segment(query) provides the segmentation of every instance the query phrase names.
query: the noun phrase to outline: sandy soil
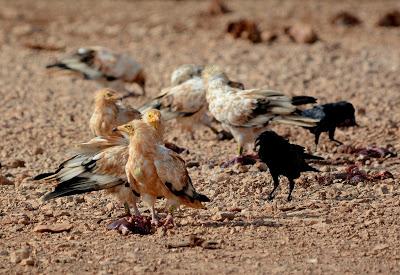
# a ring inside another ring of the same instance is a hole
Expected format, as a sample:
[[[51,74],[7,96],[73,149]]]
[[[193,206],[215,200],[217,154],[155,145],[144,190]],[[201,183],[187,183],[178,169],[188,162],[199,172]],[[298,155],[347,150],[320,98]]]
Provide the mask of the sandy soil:
[[[318,97],[320,104],[345,98],[355,105],[360,128],[338,130],[336,137],[347,145],[362,147],[375,144],[382,147],[393,146],[393,151],[400,151],[399,136],[400,108],[400,34],[398,28],[379,28],[374,25],[382,13],[400,7],[398,1],[233,1],[228,3],[233,12],[222,16],[210,17],[198,16],[206,9],[207,1],[21,1],[0,0],[0,114],[0,174],[10,180],[9,185],[0,185],[0,273],[142,273],[151,272],[168,274],[217,273],[224,274],[246,272],[254,274],[275,273],[400,273],[400,242],[399,157],[383,159],[362,159],[331,143],[323,136],[318,154],[327,159],[326,164],[315,164],[322,172],[318,174],[304,174],[296,186],[292,203],[286,203],[287,187],[284,181],[275,202],[269,203],[266,199],[271,187],[271,175],[251,166],[222,169],[218,166],[236,152],[233,141],[217,142],[206,129],[198,130],[196,140],[189,139],[172,124],[168,129],[169,139],[191,150],[183,158],[200,164],[189,169],[195,188],[213,198],[206,211],[184,209],[177,214],[177,228],[149,236],[123,235],[106,229],[106,225],[123,213],[123,208],[101,193],[58,199],[43,205],[37,199],[51,189],[52,184],[34,182],[29,178],[38,173],[54,169],[72,145],[89,139],[88,119],[91,113],[93,92],[98,88],[93,82],[65,77],[52,77],[46,74],[44,66],[55,58],[80,46],[97,44],[128,52],[143,63],[148,73],[148,92],[153,96],[169,83],[169,74],[182,63],[217,63],[225,67],[231,78],[243,82],[246,87],[269,87],[290,95],[306,94]],[[239,18],[256,19],[262,31],[278,31],[279,39],[273,43],[252,44],[244,40],[234,40],[223,32],[227,22]],[[342,180],[326,181],[318,179],[343,171],[350,162],[357,162],[365,171],[386,170],[394,174],[394,179],[352,184]],[[295,44],[282,34],[282,28],[296,22],[307,22],[313,25],[321,40],[313,45]],[[314,139],[306,130],[273,125],[273,129],[299,144],[311,148]],[[341,9],[353,12],[363,21],[362,25],[352,28],[332,26],[328,20]],[[217,243],[218,249],[190,248],[167,248],[166,244],[184,241],[192,234]],[[32,232],[35,225],[68,223],[73,226],[70,231],[56,234]],[[25,47],[29,41],[64,48],[59,51],[35,50]],[[126,100],[135,107],[144,101],[144,97]],[[26,165],[22,166],[15,160],[23,160]]]

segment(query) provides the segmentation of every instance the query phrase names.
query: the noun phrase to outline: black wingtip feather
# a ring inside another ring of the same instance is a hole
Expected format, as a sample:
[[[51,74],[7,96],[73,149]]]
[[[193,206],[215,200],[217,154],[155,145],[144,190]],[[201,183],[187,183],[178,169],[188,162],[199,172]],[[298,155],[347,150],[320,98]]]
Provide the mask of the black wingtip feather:
[[[317,102],[317,99],[313,97],[309,96],[295,96],[293,97],[292,98],[292,104],[296,106],[301,105],[308,104],[312,104]]]
[[[209,202],[211,201],[206,195],[200,194],[196,194],[195,199],[201,202]]]
[[[49,173],[44,173],[34,176],[32,179],[36,181],[37,180],[41,180],[49,177],[55,175],[55,173],[53,172],[47,172]]]
[[[65,65],[67,64],[61,63],[53,63],[55,64],[50,64],[46,65],[46,69],[52,68],[56,67],[64,69],[70,69]]]

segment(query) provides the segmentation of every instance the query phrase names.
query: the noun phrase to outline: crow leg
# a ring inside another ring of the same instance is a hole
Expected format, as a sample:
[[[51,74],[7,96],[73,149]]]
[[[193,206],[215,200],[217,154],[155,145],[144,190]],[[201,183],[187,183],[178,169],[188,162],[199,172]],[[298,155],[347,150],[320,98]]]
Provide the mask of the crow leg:
[[[329,128],[328,135],[329,133],[329,138],[330,140],[335,142],[339,145],[342,145],[343,143],[339,141],[334,138],[335,130],[335,128],[331,128],[330,130]]]
[[[319,141],[319,137],[320,139],[321,132],[317,132],[319,131],[315,132],[315,141],[314,139],[315,143],[315,147],[317,148]]]
[[[295,184],[293,179],[289,179],[289,192],[287,200],[290,201],[292,200],[292,196],[291,195],[294,188]]]
[[[271,201],[273,200],[275,196],[274,193],[278,187],[279,185],[279,176],[272,176],[273,180],[274,187],[273,189],[270,193],[268,197],[268,200]]]

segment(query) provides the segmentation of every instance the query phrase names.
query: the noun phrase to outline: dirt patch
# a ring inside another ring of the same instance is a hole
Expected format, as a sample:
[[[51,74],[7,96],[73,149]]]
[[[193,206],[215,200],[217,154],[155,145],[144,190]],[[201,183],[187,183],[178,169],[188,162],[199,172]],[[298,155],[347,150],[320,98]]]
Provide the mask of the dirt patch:
[[[0,184],[0,273],[159,273],[168,274],[219,273],[223,274],[252,273],[379,273],[393,274],[400,272],[400,244],[399,155],[391,157],[369,158],[344,151],[322,134],[317,154],[325,158],[325,163],[312,165],[321,170],[320,174],[304,174],[297,183],[291,203],[286,202],[287,182],[283,181],[273,204],[266,199],[272,187],[272,178],[259,164],[240,167],[221,168],[220,164],[234,156],[236,147],[233,141],[218,141],[205,129],[198,130],[195,141],[183,134],[171,123],[166,130],[169,140],[190,151],[181,155],[191,165],[188,169],[196,189],[213,199],[206,210],[183,209],[175,216],[176,228],[144,236],[132,234],[125,236],[114,230],[107,230],[107,225],[124,213],[124,209],[104,194],[98,193],[58,199],[43,205],[39,198],[54,186],[33,181],[31,177],[41,172],[52,170],[68,156],[68,148],[91,137],[88,126],[94,92],[99,87],[93,82],[68,76],[56,77],[47,74],[44,67],[59,56],[80,46],[101,45],[130,54],[143,64],[148,76],[147,91],[151,97],[168,85],[171,71],[183,63],[216,63],[224,67],[231,78],[244,84],[246,88],[263,87],[281,91],[289,95],[308,95],[317,97],[320,104],[346,99],[355,105],[358,127],[337,130],[335,138],[354,148],[368,148],[376,146],[399,152],[400,90],[400,42],[397,29],[376,26],[379,16],[398,8],[397,1],[284,1],[225,1],[232,12],[204,18],[198,15],[208,7],[209,1],[52,1],[0,0],[0,93],[1,97],[0,142],[0,175],[4,184]],[[279,33],[274,43],[253,43],[224,34],[227,23],[242,18],[248,18],[256,21],[261,31]],[[369,175],[377,171],[389,171],[394,178],[358,182],[354,185],[340,179],[319,182],[319,177],[344,172],[351,163]],[[320,38],[313,45],[293,43],[283,32],[284,27],[301,23],[311,25]],[[313,136],[304,129],[271,124],[272,130],[309,149],[313,149]],[[356,14],[363,23],[351,28],[341,28],[331,24],[330,18],[342,10]],[[38,225],[52,226],[70,224],[70,230],[59,232],[34,232]],[[137,106],[146,100],[142,97],[128,99],[127,103]],[[164,201],[156,205],[162,213]],[[208,242],[215,249],[205,249]],[[61,49],[53,51],[53,44]],[[34,41],[28,47],[25,41]]]

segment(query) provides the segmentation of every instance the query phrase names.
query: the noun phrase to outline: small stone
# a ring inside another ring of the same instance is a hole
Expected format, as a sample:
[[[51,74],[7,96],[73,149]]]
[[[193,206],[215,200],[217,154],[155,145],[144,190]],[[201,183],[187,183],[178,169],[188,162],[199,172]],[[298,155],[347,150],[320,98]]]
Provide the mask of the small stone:
[[[318,259],[316,258],[310,258],[306,260],[307,263],[316,264],[318,263]]]
[[[16,168],[25,167],[25,161],[17,159],[15,160],[14,160],[7,166],[11,168]]]
[[[262,40],[268,43],[271,43],[275,41],[278,37],[277,33],[276,33],[272,31],[264,31],[262,34]]]
[[[245,173],[249,171],[249,168],[247,166],[237,163],[233,166],[232,170],[236,173]]]
[[[82,203],[86,202],[85,201],[85,200],[83,196],[76,196],[74,199],[77,204]]]
[[[331,170],[329,166],[322,166],[320,169],[321,172],[330,172]]]
[[[32,258],[29,258],[21,260],[20,264],[24,266],[33,266],[34,264],[34,260]]]
[[[0,256],[9,256],[9,255],[8,251],[4,250],[2,251],[0,251]]]
[[[214,216],[213,215],[211,219],[215,221],[216,221],[233,220],[235,217],[236,213],[234,212],[220,212],[216,213]]]
[[[156,234],[158,237],[162,237],[166,236],[166,228],[164,227],[161,227],[157,228]]]
[[[258,170],[262,172],[264,172],[268,171],[268,167],[265,163],[261,162],[257,162],[255,165]]]
[[[46,225],[38,225],[33,228],[33,232],[44,233],[44,232],[55,233],[65,232],[65,231],[69,232],[73,227],[73,225],[65,223],[60,223],[62,224]]]
[[[31,34],[37,30],[37,28],[34,28],[32,25],[26,24],[22,25],[15,26],[12,30],[12,34],[16,36],[22,36]]]
[[[285,32],[294,42],[307,44],[311,44],[317,41],[318,40],[318,36],[317,35],[311,26],[307,24],[305,24],[299,23],[285,29]]]
[[[387,185],[383,185],[379,187],[379,190],[380,194],[384,195],[389,194],[390,191]]]
[[[211,15],[220,15],[225,14],[230,12],[230,9],[224,4],[222,0],[211,0],[208,9],[208,14]]]
[[[33,153],[35,155],[39,155],[44,153],[44,151],[41,147],[37,147],[37,149],[36,147]]]
[[[379,251],[387,249],[389,246],[390,245],[384,244],[380,244],[376,245],[373,249],[373,251]]]
[[[186,163],[186,167],[189,168],[196,167],[200,166],[200,163],[197,161],[189,161]]]
[[[5,177],[1,175],[0,176],[0,185],[14,185],[14,183]]]
[[[348,12],[344,11],[337,13],[331,20],[331,23],[335,25],[342,26],[350,27],[355,26],[361,24],[361,20],[359,18],[352,14]]]
[[[30,224],[30,220],[28,216],[24,214],[19,220],[18,218],[18,224],[21,224],[26,225]]]
[[[254,43],[258,43],[262,42],[261,32],[260,31],[257,24],[254,21],[245,19],[240,19],[240,20],[229,22],[228,23],[226,30],[226,32],[230,34],[236,39],[240,38],[247,39]]]
[[[384,15],[378,20],[377,25],[383,27],[399,27],[400,25],[400,12],[398,11],[393,11],[389,12]]]
[[[29,257],[31,253],[31,249],[28,247],[23,247],[22,249],[15,251],[10,254],[10,261],[15,264],[19,263],[24,259],[30,258]]]
[[[110,212],[114,210],[114,204],[111,202],[109,202],[105,207],[108,212]]]

